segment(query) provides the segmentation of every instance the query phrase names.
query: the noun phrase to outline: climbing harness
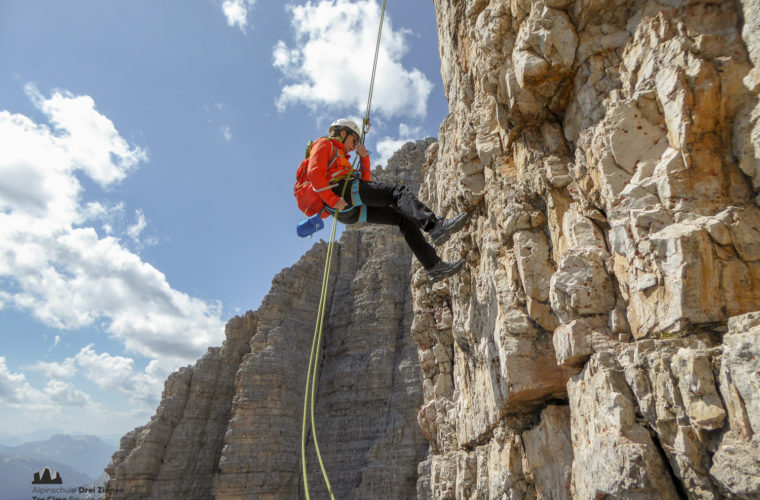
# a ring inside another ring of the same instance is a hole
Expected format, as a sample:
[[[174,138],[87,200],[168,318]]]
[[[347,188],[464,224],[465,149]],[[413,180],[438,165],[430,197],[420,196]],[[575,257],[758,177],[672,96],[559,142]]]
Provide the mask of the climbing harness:
[[[307,215],[311,213],[314,214],[297,224],[297,233],[300,238],[309,238],[316,232],[324,228],[325,225],[322,219],[331,215],[348,214],[358,209],[359,213],[358,217],[350,223],[361,223],[367,221],[367,210],[361,199],[359,192],[359,188],[358,175],[351,181],[350,174],[342,177],[336,178],[336,183],[329,185],[326,189],[330,189],[344,182],[341,198],[343,198],[347,185],[351,183],[351,205],[345,209],[338,211],[322,203],[320,198],[318,202],[322,204],[322,208],[317,212],[309,206],[309,210],[304,210]],[[312,193],[318,192],[322,190],[312,190]]]
[[[352,223],[362,222],[366,222],[367,218],[367,212],[366,207],[363,203],[359,194],[359,186],[358,177],[357,175],[353,181],[348,178],[344,179],[343,193],[341,196],[342,199],[346,188],[349,183],[351,184],[351,196],[352,204],[345,209],[337,212],[337,214],[349,213],[356,209],[360,211],[358,219]],[[336,213],[335,209],[325,206],[325,210],[332,215]]]
[[[316,383],[318,372],[319,351],[321,347],[328,286],[334,247],[334,243],[339,211],[332,210],[333,220],[324,269],[321,292],[310,356],[305,391],[302,425],[301,448],[301,460],[303,480],[306,500],[310,499],[307,470],[306,455],[307,425],[307,407],[309,407],[311,430],[314,446],[322,474],[331,500],[335,499],[321,455],[317,439],[314,410],[316,395]],[[379,25],[371,80],[366,112],[362,124],[362,144],[371,125],[369,120],[382,30],[386,7],[386,0],[383,0]],[[352,200],[361,201],[358,194],[358,178],[352,184]],[[344,179],[341,199],[345,194],[346,188],[349,183],[349,179]],[[366,221],[366,211],[362,204],[362,215]],[[355,167],[358,154],[354,161]]]

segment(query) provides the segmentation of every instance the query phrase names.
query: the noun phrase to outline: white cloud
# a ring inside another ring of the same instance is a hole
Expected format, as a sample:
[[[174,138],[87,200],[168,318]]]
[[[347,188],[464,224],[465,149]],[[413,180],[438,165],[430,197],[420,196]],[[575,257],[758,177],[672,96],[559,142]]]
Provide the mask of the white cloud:
[[[55,92],[49,99],[45,99],[33,85],[29,84],[25,90],[37,107],[47,115],[50,122],[59,133],[57,144],[64,148],[72,168],[83,170],[92,180],[105,187],[122,180],[139,162],[147,159],[147,155],[139,148],[133,148],[118,134],[112,121],[95,110],[95,103],[90,96],[74,96],[68,92]]]
[[[31,369],[44,372],[49,378],[57,380],[65,380],[73,378],[77,372],[76,363],[74,358],[68,358],[62,362],[39,362],[31,367]]]
[[[48,352],[50,352],[59,344],[61,339],[60,335],[56,335],[54,338],[53,344],[48,348]],[[42,336],[47,340],[47,336],[46,335]]]
[[[139,242],[141,234],[147,226],[147,222],[144,213],[140,210],[136,210],[135,214],[137,219],[134,224],[127,228],[126,234],[135,242]]]
[[[421,127],[413,127],[401,122],[399,126],[398,138],[384,137],[378,140],[376,147],[378,155],[372,161],[378,165],[387,165],[388,159],[404,145],[409,142],[418,140],[424,138]]]
[[[227,123],[228,117],[227,106],[219,101],[211,105],[204,105],[203,109],[208,116],[208,122],[213,128],[215,132],[219,133],[225,142],[230,142],[233,138],[232,127]]]
[[[90,401],[89,396],[75,389],[71,382],[64,382],[80,374],[102,389],[110,392],[117,391],[130,397],[130,406],[136,405],[153,410],[158,402],[163,382],[171,370],[159,363],[151,362],[143,372],[135,370],[135,362],[131,358],[103,353],[98,354],[94,349],[94,345],[90,344],[81,349],[79,353],[60,362],[38,362],[29,369],[42,372],[50,379],[45,391],[53,402],[64,404],[74,404],[74,402]]]
[[[226,142],[230,142],[233,138],[232,134],[231,127],[227,125],[220,126],[220,130],[224,139]]]
[[[94,228],[85,224],[97,219],[105,220],[124,210],[122,205],[111,207],[99,202],[91,202],[83,206],[81,199],[83,189],[76,174],[85,175],[106,189],[124,179],[146,156],[145,152],[122,139],[109,119],[98,112],[91,98],[57,91],[47,100],[33,86],[26,86],[33,103],[49,118],[50,125],[38,124],[23,115],[0,111],[0,287],[0,307],[11,307],[31,313],[47,325],[63,329],[75,329],[96,324],[124,344],[128,351],[161,361],[161,366],[168,370],[195,360],[208,346],[220,343],[223,338],[220,304],[202,301],[172,288],[163,273],[126,248],[110,224],[105,224],[106,236],[101,238]],[[122,235],[128,239],[140,239],[147,223],[142,212],[136,211],[136,221]],[[79,396],[58,386],[51,389],[75,399]]]
[[[27,369],[44,373],[49,378],[42,391],[30,385],[25,374],[10,371],[4,357],[0,357],[0,403],[8,415],[15,414],[14,420],[21,419],[24,423],[39,426],[62,425],[80,430],[82,421],[101,427],[100,432],[113,432],[113,426],[126,429],[140,424],[153,413],[160,400],[161,388],[168,373],[163,369],[156,369],[156,363],[150,363],[144,371],[135,370],[133,359],[96,352],[91,344],[81,349],[79,353],[60,362],[39,362]],[[111,395],[116,400],[123,399],[123,403],[116,405],[129,409],[125,411],[113,410],[113,403],[106,407],[93,400],[92,396],[77,388],[72,380],[78,376],[83,376]]]
[[[255,0],[225,0],[222,5],[222,9],[229,26],[233,27],[237,26],[241,31],[245,32],[248,24],[248,14],[255,4]]]
[[[33,407],[43,407],[46,397],[39,391],[31,386],[26,379],[25,375],[21,373],[11,373],[7,366],[5,357],[0,356],[0,401],[6,404],[17,407],[27,405]]]
[[[376,0],[321,0],[315,3],[310,1],[303,5],[286,7],[292,15],[292,26],[295,32],[295,47],[291,48],[283,41],[278,41],[273,50],[273,65],[281,71],[289,82],[283,88],[277,104],[281,110],[298,103],[304,104],[313,110],[324,107],[336,110],[349,108],[363,116],[366,106],[380,17],[380,9]],[[386,15],[383,28],[373,100],[373,109],[386,117],[407,116],[422,118],[426,115],[427,100],[433,85],[420,70],[403,68],[402,58],[409,49],[406,40],[407,32],[393,30],[390,18]]]
[[[71,383],[57,380],[50,380],[45,389],[45,393],[51,402],[66,406],[89,406],[92,402],[90,396],[74,387]]]
[[[135,222],[126,229],[125,233],[136,245],[139,251],[145,246],[153,246],[158,244],[158,239],[154,236],[145,236],[144,232],[147,227],[148,223],[143,211],[139,209],[135,211]]]
[[[286,69],[294,66],[298,64],[300,55],[300,51],[297,49],[289,49],[283,40],[279,40],[273,50],[273,66]]]
[[[143,402],[154,408],[158,400],[164,378],[169,374],[163,370],[156,373],[136,372],[134,368],[134,359],[118,356],[112,356],[107,353],[98,354],[94,351],[93,346],[89,345],[82,349],[75,357],[78,366],[82,368],[87,378],[103,389],[119,391],[130,396],[132,405],[138,402]]]

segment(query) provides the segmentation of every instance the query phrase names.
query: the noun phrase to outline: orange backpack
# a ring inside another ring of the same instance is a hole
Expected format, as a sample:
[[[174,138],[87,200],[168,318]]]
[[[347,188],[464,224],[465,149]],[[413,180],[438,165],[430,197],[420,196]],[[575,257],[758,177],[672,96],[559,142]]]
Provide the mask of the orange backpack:
[[[294,185],[294,193],[299,209],[306,215],[310,217],[321,213],[321,218],[326,218],[330,214],[324,208],[324,202],[312,185],[308,178],[307,173],[311,147],[317,141],[309,141],[306,150],[305,159],[301,161],[297,170],[296,181]],[[334,147],[331,142],[330,160],[328,166],[328,170],[338,158]]]

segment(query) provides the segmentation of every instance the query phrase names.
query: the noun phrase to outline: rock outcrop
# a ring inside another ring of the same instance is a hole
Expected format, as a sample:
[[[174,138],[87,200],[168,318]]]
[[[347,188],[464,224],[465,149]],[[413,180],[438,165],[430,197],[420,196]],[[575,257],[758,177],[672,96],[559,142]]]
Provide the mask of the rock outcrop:
[[[220,348],[213,348],[193,366],[180,369],[168,378],[160,406],[150,422],[126,435],[107,470],[110,477],[108,498],[202,499],[267,498],[303,498],[300,456],[301,422],[306,372],[319,299],[327,244],[321,241],[296,264],[274,278],[271,290],[258,310],[232,319],[226,326],[226,340]],[[348,227],[335,247],[330,285],[316,409],[318,440],[336,498],[409,498],[415,495],[418,463],[423,459],[427,446],[415,418],[423,398],[415,345],[409,334],[412,320],[410,277],[412,255],[396,228],[378,226]],[[407,144],[390,159],[388,168],[374,171],[379,181],[402,183],[416,189],[429,140]],[[312,498],[326,498],[326,488],[310,441],[309,475]]]
[[[440,216],[469,211],[469,224],[440,250],[446,260],[465,259],[464,271],[434,286],[392,229],[373,227],[345,231],[336,260],[319,387],[319,437],[338,498],[677,499],[760,498],[760,0],[435,0],[442,74],[450,111],[441,126],[439,140],[405,147],[406,155],[427,149],[420,195]],[[229,322],[225,345],[169,378],[159,411],[149,424],[126,436],[110,468],[110,486],[140,498],[295,498],[300,495],[299,442],[303,381],[294,367],[306,366],[325,244],[320,244],[279,277],[259,310]],[[324,492],[312,451],[312,491]],[[414,183],[412,170],[399,168],[406,184]]]
[[[419,466],[418,498],[760,498],[760,459],[757,414],[760,397],[760,196],[760,2],[697,0],[435,0],[443,78],[450,109],[426,170],[421,195],[438,213],[471,212],[470,224],[445,246],[445,257],[467,259],[465,271],[432,288],[417,265],[413,282],[415,309],[412,334],[418,345],[425,399],[417,417],[430,446],[430,457]]]

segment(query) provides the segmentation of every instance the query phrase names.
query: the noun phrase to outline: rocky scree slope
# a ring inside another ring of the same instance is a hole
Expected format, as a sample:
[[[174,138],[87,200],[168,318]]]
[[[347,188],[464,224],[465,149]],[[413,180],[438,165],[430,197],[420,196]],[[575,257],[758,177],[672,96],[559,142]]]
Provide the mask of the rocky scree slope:
[[[232,319],[226,326],[226,340],[220,348],[213,348],[193,366],[184,367],[168,378],[160,405],[150,422],[126,435],[107,470],[110,477],[106,498],[180,498],[184,499],[303,498],[300,451],[302,409],[307,366],[320,294],[327,243],[317,243],[299,262],[274,278],[271,290],[258,310]],[[427,445],[415,418],[423,399],[415,343],[411,340],[412,305],[410,283],[412,255],[395,226],[348,226],[334,249],[315,412],[321,452],[336,498],[409,498],[415,496],[418,464],[424,457]],[[387,169],[377,169],[372,177],[383,182],[403,183],[416,190],[421,178],[420,168],[432,139],[407,144],[389,160]],[[314,450],[309,442],[309,479],[312,498],[328,498]]]
[[[440,214],[472,213],[468,227],[446,245],[444,257],[467,259],[465,271],[432,288],[419,267],[415,265],[413,334],[422,371],[424,404],[417,415],[431,455],[419,466],[418,498],[627,498],[760,498],[760,100],[760,2],[705,0],[435,0],[443,80],[451,111],[441,126],[439,142],[431,147],[420,195]]]

